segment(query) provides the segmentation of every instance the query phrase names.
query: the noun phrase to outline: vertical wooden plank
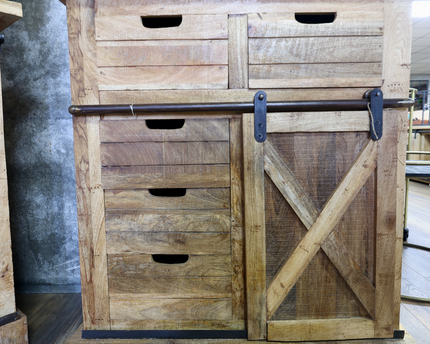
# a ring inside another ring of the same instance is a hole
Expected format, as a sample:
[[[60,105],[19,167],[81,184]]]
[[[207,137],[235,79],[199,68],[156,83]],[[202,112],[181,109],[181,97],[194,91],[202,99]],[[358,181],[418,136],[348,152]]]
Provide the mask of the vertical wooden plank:
[[[384,19],[385,23],[384,40],[383,77],[384,82],[382,88],[385,98],[404,98],[408,97],[408,93],[410,77],[411,49],[412,34],[411,25],[411,0],[384,0]],[[397,144],[398,153],[397,168],[397,217],[396,232],[397,237],[395,253],[396,266],[395,275],[395,292],[394,296],[395,300],[395,317],[394,322],[397,329],[399,328],[400,302],[401,276],[402,257],[404,196],[405,192],[405,171],[404,158],[406,155],[406,142],[405,124],[407,121],[407,110],[399,110],[398,115],[402,124],[399,128],[399,138]]]
[[[375,264],[375,338],[388,338],[393,336],[394,327],[395,295],[395,270],[396,262],[394,256],[396,244],[397,178],[397,112],[394,110],[388,110],[384,112],[384,118],[383,137],[377,142],[378,150],[376,177],[376,238],[375,247],[376,247]]]
[[[16,312],[15,301],[13,270],[12,257],[11,240],[9,214],[8,192],[5,151],[4,134],[3,115],[2,96],[0,91],[0,317]],[[1,88],[1,80],[0,82],[0,90]]]
[[[256,141],[254,137],[254,114],[243,114],[243,143],[244,159],[245,221],[246,269],[247,313],[248,340],[266,339],[266,278],[265,253],[266,249],[265,238],[265,216],[264,193],[264,177],[263,144]]]
[[[84,330],[110,330],[109,304],[107,278],[107,263],[104,221],[104,206],[103,191],[101,187],[101,176],[99,126],[99,116],[89,117],[77,117],[73,118],[78,217],[82,299]],[[95,5],[94,0],[68,0],[67,5],[71,77],[72,100],[73,104],[81,105],[88,104],[99,104],[96,61],[97,61],[94,30]]]
[[[230,161],[231,213],[231,229],[232,251],[232,292],[233,314],[233,319],[245,319],[245,272],[244,245],[243,190],[243,162],[242,123],[241,118],[232,118],[230,121]]]
[[[235,15],[229,15],[228,21],[229,35],[229,89],[247,89],[249,77],[248,74],[248,17],[244,14],[237,14]]]

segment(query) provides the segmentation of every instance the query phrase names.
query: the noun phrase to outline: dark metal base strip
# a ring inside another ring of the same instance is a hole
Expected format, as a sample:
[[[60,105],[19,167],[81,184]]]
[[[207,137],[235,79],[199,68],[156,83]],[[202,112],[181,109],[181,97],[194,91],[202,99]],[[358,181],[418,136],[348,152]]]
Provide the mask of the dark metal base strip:
[[[396,339],[404,339],[405,333],[405,331],[403,330],[395,330],[393,334],[393,338]]]
[[[0,326],[3,326],[13,322],[19,319],[20,319],[20,314],[17,312],[15,312],[2,317],[0,317]]]
[[[82,330],[82,339],[247,339],[247,330]]]

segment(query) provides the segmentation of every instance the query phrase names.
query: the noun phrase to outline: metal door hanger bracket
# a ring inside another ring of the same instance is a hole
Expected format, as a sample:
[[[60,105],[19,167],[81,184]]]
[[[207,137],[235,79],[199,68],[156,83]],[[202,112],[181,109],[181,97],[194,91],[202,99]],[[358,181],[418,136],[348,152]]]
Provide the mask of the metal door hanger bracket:
[[[373,89],[370,93],[369,97],[370,105],[370,135],[372,140],[377,141],[382,137],[383,133],[383,105],[384,107],[383,92],[379,89]]]
[[[257,142],[265,142],[267,135],[267,94],[263,91],[259,91],[255,94],[254,101],[254,137]]]

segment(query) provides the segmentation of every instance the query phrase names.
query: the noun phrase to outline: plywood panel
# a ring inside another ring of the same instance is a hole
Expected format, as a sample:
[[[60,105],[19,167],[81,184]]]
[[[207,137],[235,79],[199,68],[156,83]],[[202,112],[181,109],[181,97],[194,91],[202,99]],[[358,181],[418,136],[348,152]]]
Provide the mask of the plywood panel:
[[[248,33],[249,37],[301,37],[324,36],[358,36],[383,35],[384,20],[382,9],[378,11],[373,8],[364,9],[360,11],[337,11],[335,14],[335,19],[333,23],[313,24],[301,23],[296,20],[294,12],[284,13],[261,13],[248,15]],[[318,14],[318,11],[313,11],[314,16]],[[321,14],[328,13],[320,11]]]
[[[346,63],[381,62],[383,55],[383,37],[379,36],[370,36],[366,37],[307,37],[293,38],[249,39],[249,60],[250,64],[267,64],[290,63],[334,63],[332,62]]]
[[[152,233],[130,232],[107,232],[107,250],[108,254],[129,254],[133,253],[154,254],[179,254],[206,255],[210,254],[219,255],[230,254],[230,233],[174,233],[158,232]]]
[[[123,91],[130,90],[173,89],[228,89],[228,70],[227,66],[156,66],[152,67],[131,67],[99,68],[98,71],[99,90],[119,90]]]
[[[179,298],[183,299],[198,298],[206,299],[213,298],[226,298],[231,297],[231,277],[141,277],[131,276],[123,277],[113,277],[109,278],[109,291],[110,299],[125,298],[165,299]]]
[[[134,143],[108,143],[102,144],[100,148],[101,160],[103,166],[122,166],[145,165],[157,165],[208,164],[224,164],[229,163],[229,143],[227,142],[164,142],[160,143],[156,142]]]
[[[230,170],[229,165],[185,165],[163,166],[142,166],[120,167],[102,167],[102,187],[105,189],[124,189],[147,188],[194,188],[217,187],[230,187]]]
[[[218,189],[187,189],[185,196],[179,197],[166,197],[154,196],[147,190],[120,190],[116,191],[110,190],[105,190],[105,205],[106,209],[192,209],[230,209],[230,193],[228,188],[220,188]]]
[[[249,86],[252,88],[290,88],[336,87],[362,87],[366,86],[373,87],[380,87],[382,84],[382,63],[334,63],[312,64],[298,64],[260,65],[253,65],[249,66]]]
[[[175,39],[179,40],[202,39],[217,39],[228,38],[227,19],[227,15],[183,15],[181,24],[177,27],[157,28],[158,29],[144,28],[141,16],[148,15],[142,4],[137,12],[131,12],[127,15],[116,15],[117,13],[107,16],[98,16],[95,21],[96,35],[97,40],[121,41],[130,40],[164,40]],[[160,16],[160,12],[155,15]]]
[[[101,142],[130,142],[151,141],[155,142],[174,141],[229,141],[229,123],[228,119],[193,119],[189,118],[185,119],[182,127],[175,129],[150,129],[148,126],[154,125],[149,116],[148,120],[126,121],[100,121],[100,132]],[[174,125],[171,120],[158,120],[159,126],[165,126]],[[181,120],[177,116],[176,119]]]
[[[202,299],[192,300],[177,299],[165,300],[141,300],[113,299],[110,304],[112,319],[131,320],[199,320],[227,320],[231,319],[231,299]]]
[[[120,278],[125,276],[140,277],[161,277],[184,276],[218,277],[229,276],[232,274],[231,265],[231,255],[190,255],[187,262],[182,264],[162,264],[154,262],[152,255],[142,254],[137,255],[109,255],[108,260],[108,275],[111,277],[116,277]]]
[[[114,42],[98,42],[97,47],[97,59],[98,67],[122,67],[145,66],[168,66],[207,65],[228,65],[228,40],[199,41],[177,41],[162,41],[136,41]]]
[[[229,212],[225,213],[218,211],[197,211],[193,210],[183,211],[168,210],[155,212],[154,210],[146,211],[139,210],[132,213],[119,213],[114,210],[113,213],[109,210],[106,214],[106,231],[133,231],[150,232],[154,231],[173,232],[230,232],[230,217]]]

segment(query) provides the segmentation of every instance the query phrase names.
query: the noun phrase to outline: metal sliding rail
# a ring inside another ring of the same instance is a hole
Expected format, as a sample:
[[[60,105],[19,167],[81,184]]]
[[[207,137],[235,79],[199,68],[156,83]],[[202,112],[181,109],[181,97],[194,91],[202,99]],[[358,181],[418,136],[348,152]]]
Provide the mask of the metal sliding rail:
[[[227,112],[250,113],[254,112],[254,102],[237,102],[235,103],[198,103],[168,104],[132,104],[110,105],[73,105],[69,107],[69,112],[76,116],[80,116],[100,114],[119,114],[142,113],[157,113],[180,112]],[[297,101],[267,102],[267,112],[310,112],[333,111],[353,111],[368,110],[369,99],[359,99],[357,100],[330,100],[308,101]],[[407,99],[384,99],[383,104],[383,108],[409,108],[415,103],[414,99],[405,98]]]

